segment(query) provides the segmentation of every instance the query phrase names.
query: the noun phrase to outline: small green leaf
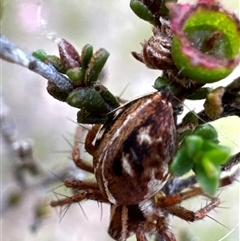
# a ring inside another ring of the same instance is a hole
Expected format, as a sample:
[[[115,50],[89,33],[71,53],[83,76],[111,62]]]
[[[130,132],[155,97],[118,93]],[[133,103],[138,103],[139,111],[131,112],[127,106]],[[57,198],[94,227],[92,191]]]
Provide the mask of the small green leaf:
[[[143,4],[143,3],[138,0],[131,0],[130,5],[130,7],[135,14],[140,18],[151,23],[154,21],[154,16],[148,8],[148,7]]]
[[[201,151],[202,145],[204,140],[199,136],[195,135],[192,135],[188,136],[185,140],[184,146],[185,144],[187,151],[187,153],[189,158],[193,158],[193,157],[198,154],[197,153]]]
[[[81,56],[82,64],[83,68],[86,68],[87,70],[88,65],[93,54],[93,47],[90,45],[88,44],[84,46],[82,50]]]
[[[98,77],[104,66],[109,56],[109,54],[106,50],[102,48],[103,49],[99,49],[96,53],[95,52],[91,59],[88,65],[88,68],[86,72],[86,85],[89,86],[93,85],[98,79]]]
[[[170,166],[170,171],[173,175],[177,176],[181,176],[185,174],[193,168],[193,161],[190,157],[189,159],[187,148],[183,147],[177,152],[177,153],[172,162]]]
[[[34,51],[32,54],[32,55],[43,62],[45,62],[47,58],[47,54],[44,50],[40,49],[41,50]]]
[[[193,111],[188,112],[183,118],[182,121],[183,126],[184,125],[188,125],[190,124],[194,126],[194,127],[198,125],[199,121],[197,114]]]
[[[93,114],[87,111],[82,109],[83,110],[80,110],[77,114],[77,121],[78,123],[87,124],[104,124],[106,122],[107,118],[106,114],[97,114],[95,113]]]
[[[204,157],[209,159],[215,165],[221,165],[225,163],[229,160],[230,154],[230,149],[224,146],[222,146],[218,145],[217,148],[210,150],[204,153]]]
[[[82,81],[83,82],[85,74],[85,69],[81,68],[80,68],[76,67],[78,68],[69,69],[66,73],[66,74],[73,83],[75,86],[80,85],[81,85]]]
[[[192,100],[197,100],[206,99],[207,95],[212,91],[212,88],[202,87],[204,88],[201,88],[196,90],[191,94],[186,97],[187,99]]]
[[[201,187],[205,193],[211,196],[213,196],[215,193],[219,183],[220,173],[220,169],[219,167],[214,165],[207,159],[203,159],[202,163],[195,164],[194,171],[195,172],[199,183],[200,183]]]
[[[202,151],[205,152],[210,151],[216,149],[218,149],[219,145],[215,142],[211,141],[205,139],[202,146]]]
[[[182,133],[178,136],[178,142],[180,146],[181,144],[185,139],[185,138],[191,134],[192,132],[193,131],[188,129]]]
[[[163,87],[171,85],[171,81],[170,81],[167,79],[162,77],[158,77],[155,81],[153,87],[157,90],[161,90]]]
[[[168,80],[168,79],[162,77],[158,77],[155,81],[153,87],[154,88],[159,91],[163,88],[165,87],[169,87],[173,94],[175,95],[181,91],[183,90],[178,86],[175,86],[173,82]]]
[[[65,74],[66,72],[66,70],[62,64],[60,58],[56,57],[58,56],[52,55],[47,55],[47,60],[45,61],[47,61],[54,66],[55,69],[59,72]]]
[[[112,110],[120,106],[120,105],[115,96],[104,86],[100,83],[98,83],[94,85],[94,89],[100,94],[105,101],[110,107],[110,110]]]
[[[69,95],[66,102],[70,105],[78,108],[83,109],[91,113],[98,113],[107,112],[107,106],[105,102],[99,93],[93,89],[88,87],[82,88],[81,87],[72,91]]]
[[[217,132],[213,126],[207,123],[207,124],[197,126],[194,130],[193,133],[195,135],[201,136],[203,139],[218,142],[218,136]]]

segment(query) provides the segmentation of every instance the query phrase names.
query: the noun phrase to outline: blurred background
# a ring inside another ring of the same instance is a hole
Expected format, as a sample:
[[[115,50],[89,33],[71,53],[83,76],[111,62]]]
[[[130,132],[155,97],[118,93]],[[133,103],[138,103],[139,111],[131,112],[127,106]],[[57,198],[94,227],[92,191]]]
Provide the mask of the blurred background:
[[[53,34],[60,38],[65,38],[79,50],[87,43],[93,45],[95,51],[102,46],[111,53],[106,65],[106,86],[116,95],[120,95],[125,88],[122,98],[131,99],[154,90],[151,86],[156,78],[160,75],[159,71],[148,69],[132,57],[131,51],[141,51],[140,43],[151,36],[151,26],[134,15],[129,6],[129,1],[109,0],[68,0],[44,0],[40,1],[30,0],[9,0],[4,2],[4,15],[2,21],[2,33],[24,50],[31,52],[42,48],[49,54],[58,54],[57,44],[47,38],[47,35]],[[53,193],[52,189],[62,184],[60,180],[47,188],[35,185],[33,176],[29,177],[28,182],[32,183],[32,187],[26,186],[24,192],[20,189],[15,168],[16,156],[13,155],[7,143],[1,139],[2,152],[1,161],[1,232],[3,241],[90,241],[111,240],[107,233],[109,218],[109,205],[100,206],[97,202],[87,201],[81,204],[83,211],[77,204],[71,205],[62,219],[60,209],[54,209],[46,205],[52,200],[57,198]],[[41,166],[43,172],[54,178],[62,170],[70,168],[74,173],[74,166],[70,160],[71,145],[76,127],[75,123],[77,110],[52,98],[46,91],[47,81],[42,77],[22,67],[1,61],[2,110],[6,111],[10,122],[13,129],[17,130],[17,140],[23,140],[29,137],[34,144],[33,149],[36,160]],[[208,218],[191,224],[174,217],[172,229],[184,241],[234,241],[239,240],[239,183],[236,182],[230,186],[222,189],[218,192],[222,202],[221,206],[208,215],[220,223]],[[233,118],[219,121],[215,124],[223,143],[231,147],[233,154],[240,150],[240,125],[239,118]],[[194,202],[190,201],[183,204],[191,210],[197,210],[205,204],[205,198],[198,197]],[[239,0],[226,1],[225,4],[229,10],[234,11],[239,15]],[[47,209],[45,218],[37,220],[35,216],[39,205]],[[202,110],[202,103],[188,102],[186,112],[190,109]],[[239,73],[239,68],[227,79],[220,83],[224,86]],[[15,206],[10,203],[15,194],[20,195],[21,199]],[[40,24],[41,20],[47,20],[46,29]],[[42,17],[39,21],[39,6],[41,6]],[[223,238],[230,230],[234,230],[227,237]],[[54,190],[61,193],[62,188]]]

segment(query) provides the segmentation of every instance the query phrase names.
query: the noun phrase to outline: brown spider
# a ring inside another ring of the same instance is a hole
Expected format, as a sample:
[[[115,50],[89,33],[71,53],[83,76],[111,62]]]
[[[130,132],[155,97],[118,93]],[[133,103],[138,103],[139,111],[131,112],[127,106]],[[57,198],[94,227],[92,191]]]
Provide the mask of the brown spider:
[[[80,190],[74,196],[51,202],[51,207],[61,206],[88,199],[111,204],[111,218],[108,232],[112,238],[118,241],[124,241],[129,237],[135,233],[137,241],[147,241],[146,233],[151,234],[157,233],[167,241],[177,241],[176,237],[169,227],[167,216],[169,214],[175,215],[184,220],[192,222],[206,217],[208,213],[220,204],[220,198],[212,198],[204,194],[201,188],[192,186],[196,183],[196,178],[192,177],[185,179],[170,179],[170,175],[168,170],[168,166],[177,150],[177,134],[174,115],[170,101],[169,93],[162,91],[147,95],[136,100],[130,102],[114,111],[110,119],[103,126],[95,125],[88,131],[85,142],[85,148],[89,154],[93,155],[93,165],[83,160],[80,155],[79,145],[82,132],[82,127],[78,127],[75,137],[75,142],[71,157],[79,169],[95,174],[96,181],[84,180],[65,180],[66,187]],[[210,202],[196,212],[190,211],[179,205],[182,201],[197,195],[202,195],[209,198]],[[226,178],[222,180],[222,186],[231,183],[232,178]],[[190,190],[182,192],[182,190],[191,187]]]

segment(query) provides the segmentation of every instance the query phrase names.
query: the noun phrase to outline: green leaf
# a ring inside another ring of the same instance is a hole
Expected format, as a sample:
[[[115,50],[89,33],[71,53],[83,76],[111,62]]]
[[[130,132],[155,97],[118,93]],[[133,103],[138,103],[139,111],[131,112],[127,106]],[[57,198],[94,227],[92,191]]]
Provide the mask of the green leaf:
[[[175,86],[173,82],[168,80],[168,79],[162,77],[158,77],[155,81],[153,87],[154,88],[159,91],[161,91],[161,89],[165,87],[169,87],[173,94],[176,95],[181,91],[183,90],[178,86]]]
[[[220,168],[211,163],[212,162],[208,159],[203,159],[202,163],[195,164],[194,171],[196,174],[198,181],[199,182],[201,187],[205,193],[211,196],[213,196],[215,193],[219,183],[220,173]]]
[[[197,100],[206,99],[207,95],[213,90],[212,88],[204,87],[196,90],[191,94],[186,97],[187,99],[192,100]]]
[[[177,176],[181,176],[185,174],[192,169],[193,165],[193,161],[190,157],[189,159],[187,148],[183,147],[177,152],[177,153],[172,162],[170,166],[170,171],[173,175]]]
[[[72,91],[69,95],[66,102],[70,105],[78,108],[83,109],[91,113],[98,113],[107,112],[107,107],[105,102],[101,96],[98,92],[91,88],[86,87],[84,88],[78,88]]]
[[[204,140],[199,136],[195,135],[192,135],[188,136],[185,140],[184,146],[186,147],[188,156],[189,158],[193,158],[193,157],[198,154],[197,153],[201,151],[201,148]]]
[[[201,136],[203,139],[218,142],[218,136],[217,132],[213,126],[207,123],[207,124],[197,126],[194,130],[193,133],[195,135]]]
[[[216,143],[212,141],[208,140],[205,139],[202,146],[202,150],[203,152],[207,152],[215,149],[218,149],[219,145]]]
[[[78,123],[87,124],[104,124],[106,122],[107,118],[106,114],[97,114],[95,113],[93,114],[85,110],[80,110],[79,112],[78,110],[77,117],[77,121]]]
[[[62,64],[60,58],[56,57],[58,56],[52,55],[47,55],[47,62],[48,60],[50,64],[52,64],[57,71],[64,74],[66,73],[66,70]]]
[[[183,126],[186,125],[190,124],[194,126],[195,128],[198,124],[199,120],[197,114],[193,111],[188,112],[183,118],[182,121]]]
[[[94,89],[100,94],[105,101],[108,106],[109,104],[110,110],[112,110],[120,106],[120,105],[115,96],[104,86],[100,83],[96,83],[98,84],[94,85]]]
[[[84,46],[82,50],[81,57],[82,64],[83,68],[87,68],[91,58],[93,54],[93,47],[90,45],[88,44]]]
[[[85,74],[85,69],[81,68],[80,68],[76,67],[78,68],[69,69],[66,73],[66,74],[73,83],[75,86],[79,85],[83,82]]]
[[[47,58],[47,54],[44,50],[40,49],[38,50],[33,52],[32,55],[43,62],[45,62],[45,61]]]
[[[185,138],[191,134],[192,132],[193,131],[188,129],[182,133],[178,136],[178,142],[180,146],[181,144],[185,139]]]
[[[204,158],[211,160],[211,162],[215,165],[221,165],[225,163],[229,160],[230,156],[230,149],[224,146],[222,146],[218,145],[217,147],[204,153]]]
[[[130,7],[137,16],[142,19],[151,23],[154,21],[154,16],[151,12],[141,1],[137,0],[131,0],[130,5]]]
[[[98,79],[98,77],[104,66],[109,56],[109,54],[105,49],[101,48],[95,53],[94,54],[91,59],[88,65],[88,68],[86,72],[86,85],[89,86],[93,85]]]

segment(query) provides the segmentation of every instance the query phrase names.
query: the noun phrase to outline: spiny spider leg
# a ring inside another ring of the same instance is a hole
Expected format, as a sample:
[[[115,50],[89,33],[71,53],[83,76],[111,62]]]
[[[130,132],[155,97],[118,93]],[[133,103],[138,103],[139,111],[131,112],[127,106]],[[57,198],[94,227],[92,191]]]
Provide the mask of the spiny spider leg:
[[[96,124],[95,126],[94,124],[90,131],[88,131],[85,141],[85,148],[88,153],[93,156],[94,154],[95,148],[93,144],[93,142],[101,126],[101,124]]]
[[[111,204],[111,215],[109,229],[108,231],[111,237],[115,240],[122,241],[126,241],[127,238],[131,236],[131,234],[135,233],[137,241],[147,241],[145,233],[154,233],[157,231],[161,236],[165,238],[165,241],[177,241],[176,237],[169,228],[167,218],[163,216],[162,210],[158,208],[153,199],[147,202],[145,207],[140,208],[139,204],[126,206]]]
[[[163,236],[166,241],[177,241],[177,240],[175,236],[171,230],[169,229],[169,225],[167,220],[164,216],[158,218],[156,227],[159,234]]]
[[[200,187],[191,187],[191,189],[187,191],[181,192],[178,193],[173,195],[167,196],[163,196],[161,191],[155,196],[155,200],[159,207],[164,208],[178,204],[182,201],[198,195],[202,195],[212,199],[212,198],[205,194]],[[233,183],[234,180],[239,176],[240,172],[240,170],[239,169],[235,171],[235,172],[228,176],[224,177],[220,180],[220,186],[218,187],[223,187]]]
[[[158,197],[158,195],[162,195],[161,192],[154,197],[155,201],[158,207],[159,207],[163,210],[166,210],[168,213],[178,217],[184,220],[192,222],[202,219],[207,216],[210,211],[215,209],[220,203],[220,198],[212,198],[207,195],[203,193],[202,189],[198,187],[192,187],[192,189],[184,192],[181,192],[177,194],[165,197]],[[187,209],[178,205],[181,201],[182,201],[198,195],[202,195],[207,197],[211,199],[211,202],[198,210],[198,211],[194,212]],[[157,223],[156,227],[159,234],[167,241],[175,241],[177,240],[174,234],[169,230],[167,221],[166,217],[159,217]],[[223,187],[232,183],[240,173],[239,169],[233,173],[229,176],[224,177],[220,181],[220,187]],[[138,240],[141,241],[143,240]]]
[[[138,226],[138,227],[136,231],[136,237],[137,241],[148,241],[145,234],[144,228],[144,224],[142,223],[141,222]]]
[[[138,204],[130,205],[125,205],[111,204],[111,220],[109,228],[109,233],[115,240],[124,241],[133,234],[135,234],[137,241],[147,241],[146,233],[152,234],[157,232],[166,241],[177,241],[177,239],[173,232],[170,230],[167,217],[165,217],[165,213],[174,215],[184,220],[193,222],[202,219],[207,216],[210,211],[214,209],[220,204],[220,200],[217,198],[212,198],[203,193],[201,188],[194,186],[198,180],[193,176],[182,180],[169,180],[164,188],[156,196],[146,200],[146,206]],[[107,197],[102,194],[96,181],[86,180],[69,179],[65,181],[65,187],[76,189],[80,190],[74,196],[51,202],[52,207],[68,205],[74,203],[78,203],[87,199],[94,200],[98,202],[110,203]],[[81,159],[79,150],[80,136],[82,132],[81,127],[78,127],[75,138],[74,148],[72,154],[73,160],[80,169],[93,173],[93,166]],[[202,208],[195,212],[187,209],[178,205],[180,203],[185,200],[198,195],[202,195],[209,198],[210,202]],[[101,125],[94,125],[91,130],[87,133],[85,141],[85,150],[94,157],[95,151],[94,141]],[[232,183],[239,174],[239,170],[238,170],[230,176],[225,177],[221,179],[220,186],[225,186]],[[191,188],[189,190],[181,192],[181,191],[187,188]]]
[[[240,174],[240,169],[238,168],[235,172],[230,175],[225,177],[220,180],[220,187],[223,187],[229,185],[233,183],[233,181],[237,180],[237,176],[238,178]]]
[[[81,201],[85,199],[89,199],[94,200],[100,202],[108,202],[108,201],[102,194],[99,189],[98,185],[96,181],[85,180],[83,181],[75,179],[69,179],[64,182],[66,187],[81,190],[81,191],[70,197],[67,197],[63,199],[61,199],[57,201],[53,201],[49,204],[53,207],[59,206],[63,206],[68,204],[81,202]],[[80,139],[82,132],[82,128],[83,127],[79,126],[76,131],[74,143],[74,147],[72,153],[72,158],[76,166],[80,168],[80,169],[88,172],[93,173],[93,166],[91,165],[80,157],[80,149],[79,147]],[[91,153],[94,149],[94,147],[92,143],[93,142],[98,131],[100,127],[100,125],[94,125],[90,131],[88,133],[86,137],[85,146],[86,150],[91,154]]]
[[[83,181],[75,179],[67,179],[64,183],[66,187],[80,190],[85,190],[89,189],[94,190],[99,190],[99,189],[98,185],[96,181],[86,180]]]
[[[76,166],[82,170],[92,173],[94,172],[92,164],[91,164],[88,162],[87,162],[80,157],[80,149],[79,147],[80,139],[82,132],[82,127],[80,126],[78,126],[75,135],[74,142],[74,146],[72,152],[72,158]]]
[[[207,216],[208,213],[215,208],[220,204],[220,199],[218,198],[213,198],[211,202],[202,208],[195,212],[189,210],[183,207],[176,205],[164,208],[168,211],[168,212],[184,220],[192,222],[202,219]]]
[[[161,194],[161,192],[157,194],[156,193],[155,200],[159,207],[164,208],[178,204],[182,201],[190,198],[194,196],[200,195],[204,195],[204,194],[201,188],[195,187],[190,190],[177,194],[170,196],[164,197],[166,196],[160,197],[159,197]]]
[[[51,201],[50,204],[53,207],[62,206],[73,203],[78,203],[85,199],[95,200],[96,201],[100,202],[104,202],[108,203],[108,200],[104,197],[103,196],[99,190],[84,190],[86,191],[79,192],[74,195],[73,196],[62,199],[55,201]]]

